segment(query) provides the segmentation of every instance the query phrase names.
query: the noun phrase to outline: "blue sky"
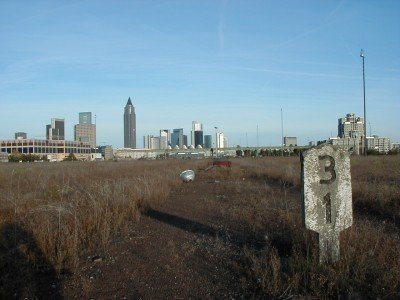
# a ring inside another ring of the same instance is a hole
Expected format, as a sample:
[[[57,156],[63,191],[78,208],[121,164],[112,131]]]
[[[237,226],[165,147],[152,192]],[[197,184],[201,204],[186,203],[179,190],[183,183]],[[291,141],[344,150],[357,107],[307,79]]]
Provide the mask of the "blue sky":
[[[281,133],[281,107],[283,111],[284,135],[297,136],[300,144],[313,140],[321,140],[337,134],[337,119],[350,112],[363,116],[362,63],[359,53],[361,48],[365,49],[367,114],[368,134],[371,125],[372,134],[390,137],[392,142],[400,142],[400,1],[333,1],[126,1],[0,1],[0,139],[10,139],[17,130],[27,132],[29,137],[44,137],[46,125],[52,117],[66,118],[66,138],[73,139],[73,125],[78,122],[78,112],[91,111],[97,115],[97,143],[123,146],[123,110],[128,98],[132,98],[137,117],[137,144],[142,147],[142,135],[157,134],[161,128],[184,128],[185,134],[190,135],[191,121],[196,120],[203,123],[205,134],[213,134],[215,125],[227,136],[231,145],[256,145],[258,128],[260,145],[279,145]]]

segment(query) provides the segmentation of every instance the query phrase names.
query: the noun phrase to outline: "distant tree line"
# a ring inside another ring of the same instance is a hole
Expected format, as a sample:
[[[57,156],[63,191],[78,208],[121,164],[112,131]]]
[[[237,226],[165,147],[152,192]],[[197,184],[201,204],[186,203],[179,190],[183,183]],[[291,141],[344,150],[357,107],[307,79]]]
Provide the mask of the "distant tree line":
[[[8,158],[9,162],[25,162],[44,161],[48,161],[47,155],[41,155],[43,156],[32,154],[24,154],[17,152],[13,152]]]
[[[247,149],[243,150],[239,149],[236,150],[236,156],[239,157],[255,157],[278,156],[283,156],[287,157],[292,156],[300,156],[301,153],[307,149],[300,149],[296,148],[294,149],[263,149],[259,150],[255,149]],[[400,154],[400,150],[398,149],[392,149],[387,153],[382,153],[375,149],[372,149],[368,150],[367,155],[395,155]]]
[[[46,155],[24,154],[19,152],[13,152],[12,154],[8,156],[8,161],[11,162],[26,162],[45,161],[45,162],[49,161],[47,155]],[[73,153],[70,153],[68,156],[63,159],[63,161],[77,161],[77,159]]]
[[[301,155],[299,154],[304,150],[295,148],[291,150],[287,149],[263,149],[259,150],[255,149],[248,149],[242,150],[240,149],[236,150],[236,156],[239,157],[256,157],[277,156],[287,156],[285,157],[292,156],[297,156]]]
[[[367,151],[367,155],[387,155],[385,154],[392,155],[396,155],[400,153],[399,149],[392,149],[387,152],[387,153],[377,151],[379,150],[374,149],[370,149],[368,150]]]

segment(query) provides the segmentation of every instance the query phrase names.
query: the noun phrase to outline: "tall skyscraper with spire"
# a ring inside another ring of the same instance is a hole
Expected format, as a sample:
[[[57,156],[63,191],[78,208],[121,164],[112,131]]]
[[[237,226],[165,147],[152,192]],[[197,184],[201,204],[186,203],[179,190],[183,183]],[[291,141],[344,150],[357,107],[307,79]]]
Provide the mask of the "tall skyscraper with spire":
[[[130,96],[125,107],[124,112],[124,147],[127,148],[136,148],[136,119],[135,110],[130,98]]]

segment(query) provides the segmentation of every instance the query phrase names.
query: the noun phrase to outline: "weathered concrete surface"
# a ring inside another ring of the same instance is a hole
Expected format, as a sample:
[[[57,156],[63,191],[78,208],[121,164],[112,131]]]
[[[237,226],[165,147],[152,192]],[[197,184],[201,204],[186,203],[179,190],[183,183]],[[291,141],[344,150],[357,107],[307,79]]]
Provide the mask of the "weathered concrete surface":
[[[319,233],[320,262],[329,261],[338,261],[340,253],[339,240],[339,235],[341,231],[351,226],[353,221],[352,206],[352,196],[350,166],[350,158],[347,150],[333,147],[325,144],[306,151],[302,154],[302,181],[303,221],[306,228]]]

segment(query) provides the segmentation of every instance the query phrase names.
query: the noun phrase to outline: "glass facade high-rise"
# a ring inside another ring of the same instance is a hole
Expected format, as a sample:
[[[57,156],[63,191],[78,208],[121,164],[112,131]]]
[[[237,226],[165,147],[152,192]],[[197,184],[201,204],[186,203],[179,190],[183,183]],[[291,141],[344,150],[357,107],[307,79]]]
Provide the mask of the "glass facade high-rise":
[[[135,149],[136,147],[136,118],[135,109],[132,103],[130,98],[129,98],[125,107],[124,112],[124,147],[127,148],[131,148]]]
[[[79,124],[92,124],[92,113],[90,112],[80,112],[79,115]]]
[[[202,148],[204,144],[203,141],[203,131],[195,131],[194,134],[194,146],[197,147],[200,145]]]
[[[171,134],[171,147],[173,148],[177,146],[180,148],[183,148],[184,142],[183,128],[178,128],[180,129],[173,129],[173,131]]]
[[[196,121],[192,121],[191,139],[191,145],[196,146],[195,135],[196,131],[203,131],[203,125],[200,123]]]
[[[210,149],[211,147],[212,149],[212,135],[205,135],[204,138],[204,148]]]

